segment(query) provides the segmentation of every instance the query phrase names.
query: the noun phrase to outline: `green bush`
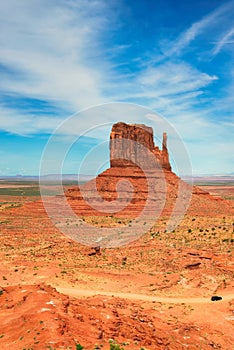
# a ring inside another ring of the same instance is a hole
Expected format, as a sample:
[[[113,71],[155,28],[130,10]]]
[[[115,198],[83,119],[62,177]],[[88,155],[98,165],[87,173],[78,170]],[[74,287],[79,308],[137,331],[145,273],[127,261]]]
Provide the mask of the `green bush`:
[[[76,350],[81,350],[85,348],[80,344],[76,344]]]
[[[111,340],[113,339],[109,340],[110,346],[110,350],[124,350],[124,348],[122,347],[113,340]]]
[[[111,339],[109,341],[110,346],[110,350],[124,350],[124,347],[123,347],[116,342],[115,340]],[[85,348],[80,344],[76,344],[76,350],[82,350]],[[96,345],[94,349],[94,350],[99,349],[101,349],[102,345]],[[147,350],[143,347],[141,347],[140,350]],[[128,345],[128,343],[123,343],[124,345]]]

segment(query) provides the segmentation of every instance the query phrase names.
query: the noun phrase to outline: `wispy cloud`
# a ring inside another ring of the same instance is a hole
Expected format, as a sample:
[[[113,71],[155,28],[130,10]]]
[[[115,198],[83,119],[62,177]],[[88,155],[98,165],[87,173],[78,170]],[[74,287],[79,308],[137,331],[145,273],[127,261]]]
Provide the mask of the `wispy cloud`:
[[[194,91],[198,91],[208,85],[213,81],[219,79],[214,75],[212,76],[208,74],[204,73],[193,67],[189,64],[185,62],[181,61],[168,61],[162,64],[161,64],[156,67],[151,67],[140,73],[138,79],[138,83],[143,86],[146,87],[159,96],[167,96],[181,94],[183,93],[187,94]]]
[[[0,106],[0,129],[10,133],[14,133],[26,136],[26,135],[42,133],[49,133],[56,128],[56,126],[62,122],[62,119],[58,117],[53,117],[41,114],[34,115],[32,114],[26,114],[16,109]]]
[[[1,27],[0,48],[0,61],[9,71],[13,69],[14,73],[3,76],[0,89],[6,93],[14,93],[19,95],[49,100],[53,104],[66,104],[68,110],[75,110],[91,104],[95,104],[104,101],[101,90],[102,84],[102,73],[106,67],[100,58],[98,60],[100,47],[96,44],[108,22],[103,15],[103,10],[108,14],[108,7],[104,1],[79,2],[69,1],[50,2],[44,1],[16,1],[10,0],[6,2],[1,2],[0,9],[0,23]],[[96,66],[90,62],[94,55]],[[21,79],[16,79],[17,74],[21,76]]]
[[[217,43],[213,51],[213,56],[215,56],[222,50],[223,46],[227,45],[228,44],[234,44],[234,27],[227,31]]]
[[[176,55],[180,55],[184,49],[185,49],[200,35],[204,33],[204,31],[208,30],[219,22],[221,16],[226,13],[234,7],[234,2],[232,1],[223,4],[215,10],[204,17],[200,20],[192,24],[189,28],[179,35],[179,37],[172,43],[166,44],[168,45],[163,54],[167,56]]]

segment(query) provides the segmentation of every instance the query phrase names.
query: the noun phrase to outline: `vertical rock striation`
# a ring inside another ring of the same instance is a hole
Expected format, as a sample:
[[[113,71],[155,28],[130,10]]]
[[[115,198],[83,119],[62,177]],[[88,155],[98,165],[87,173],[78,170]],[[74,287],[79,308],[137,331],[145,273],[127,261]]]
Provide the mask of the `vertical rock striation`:
[[[147,149],[154,154],[157,161],[162,168],[171,171],[171,169],[167,147],[167,137],[166,133],[163,133],[162,151],[159,147],[155,146],[153,138],[153,129],[143,124],[128,124],[120,122],[113,125],[110,136],[110,163],[111,167],[129,167],[144,163],[144,152],[142,152],[142,147],[138,147],[141,145]],[[127,142],[127,140],[133,141],[135,142]],[[128,160],[131,159],[132,161]]]

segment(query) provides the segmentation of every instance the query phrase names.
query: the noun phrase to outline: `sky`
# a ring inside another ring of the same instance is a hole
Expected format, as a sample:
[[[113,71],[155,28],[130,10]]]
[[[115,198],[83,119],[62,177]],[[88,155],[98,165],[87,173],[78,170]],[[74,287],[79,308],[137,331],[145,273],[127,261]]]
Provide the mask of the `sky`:
[[[157,124],[150,115],[155,114],[173,127],[186,147],[191,163],[193,174],[229,174],[234,172],[233,165],[234,83],[234,1],[206,0],[177,1],[173,0],[27,0],[9,0],[0,2],[0,137],[1,141],[0,154],[1,158],[0,176],[11,175],[38,175],[43,152],[50,136],[55,133],[57,145],[51,158],[55,159],[62,149],[70,145],[72,150],[67,158],[63,169],[63,173],[77,173],[83,157],[101,142],[105,142],[103,164],[107,164],[108,141],[111,124],[116,121],[141,122],[157,128]],[[84,134],[85,127],[78,127],[89,119],[87,127],[94,124],[97,132],[93,135],[82,136],[77,144],[71,146],[71,140]],[[77,114],[76,127],[62,128],[55,132],[56,128],[74,114]],[[118,116],[112,117],[108,103],[121,103],[126,105]],[[136,110],[131,108],[132,103],[144,107],[153,113],[134,114]],[[91,174],[96,172],[96,168],[91,166],[98,160],[93,156],[84,172]],[[95,113],[95,106],[107,106],[105,111]],[[103,130],[97,126],[108,124]],[[52,166],[47,173],[55,171]],[[94,112],[90,118],[90,109]],[[170,134],[168,141],[170,150]]]

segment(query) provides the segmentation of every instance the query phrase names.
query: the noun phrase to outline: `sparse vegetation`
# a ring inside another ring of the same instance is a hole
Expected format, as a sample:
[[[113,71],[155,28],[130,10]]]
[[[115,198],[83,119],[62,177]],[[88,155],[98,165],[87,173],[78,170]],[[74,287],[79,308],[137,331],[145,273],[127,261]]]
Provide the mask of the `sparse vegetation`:
[[[7,188],[0,188],[0,195],[9,196],[29,196],[27,197],[36,196],[40,196],[40,190],[38,186],[34,187],[28,186],[30,187],[25,187]]]
[[[80,344],[76,344],[76,350],[83,350],[85,348]]]
[[[109,341],[109,346],[110,346],[109,350],[125,350],[124,347],[125,346],[129,345],[129,343],[123,343],[122,345],[118,344],[115,340],[111,339]],[[104,345],[98,345],[98,344],[94,346],[93,350],[101,350],[103,346]],[[80,344],[76,344],[76,350],[81,350],[86,349]],[[147,350],[146,348],[142,347],[141,346],[139,350]],[[52,347],[49,348],[52,350]]]
[[[152,339],[155,340],[153,330],[155,322],[168,321],[168,326],[181,327],[181,340],[190,346],[188,335],[193,339],[194,334],[204,337],[204,342],[211,342],[217,328],[212,328],[212,333],[200,333],[197,329],[183,330],[184,316],[188,316],[193,312],[195,317],[199,310],[195,303],[194,310],[186,303],[171,305],[157,302],[157,296],[174,296],[178,295],[193,298],[193,295],[207,295],[211,289],[218,285],[220,289],[229,288],[232,282],[232,273],[228,267],[234,256],[233,219],[230,215],[212,217],[200,215],[185,215],[180,225],[171,232],[166,231],[167,217],[159,218],[150,231],[132,245],[112,249],[104,248],[100,255],[89,256],[90,248],[84,247],[64,237],[54,228],[42,210],[32,205],[33,211],[29,205],[16,210],[17,202],[3,200],[1,212],[0,257],[2,264],[1,278],[4,283],[0,289],[0,295],[5,294],[0,299],[2,312],[13,310],[13,303],[5,286],[22,285],[19,295],[20,299],[17,305],[19,309],[25,295],[21,292],[28,283],[37,283],[42,275],[46,283],[59,286],[61,282],[74,288],[87,289],[106,292],[144,294],[148,297],[155,296],[149,312],[147,304],[133,300],[127,304],[115,296],[88,298],[87,304],[75,304],[70,301],[69,311],[64,318],[53,313],[51,320],[44,319],[44,313],[39,313],[32,327],[32,320],[22,322],[31,322],[22,339],[22,333],[17,334],[17,340],[21,339],[21,349],[30,350],[24,343],[28,338],[32,341],[31,346],[43,347],[43,335],[49,327],[49,322],[56,322],[69,340],[63,349],[72,349],[79,345],[79,349],[86,349],[86,342],[75,345],[74,340],[78,334],[74,330],[67,332],[65,319],[71,317],[73,310],[78,310],[70,320],[74,328],[81,322],[87,329],[98,320],[100,325],[109,327],[106,316],[118,324],[126,325],[127,339],[132,339],[129,343],[121,341],[122,337],[106,346],[104,339],[107,333],[96,341],[101,343],[89,347],[98,350],[109,346],[111,350],[135,349],[146,350],[141,344],[148,344],[141,334],[137,334],[137,325],[152,333]],[[89,222],[98,227],[118,226],[122,230],[121,226],[130,225],[132,220],[111,216],[107,217],[86,217],[80,220]],[[193,264],[198,261],[202,263],[195,270],[183,268],[188,264]],[[19,205],[23,206],[26,201],[34,201],[34,198],[25,199],[21,196]],[[177,332],[167,342],[178,342]],[[0,337],[1,344],[9,339],[3,333]],[[48,304],[46,308],[54,310],[54,306]],[[52,350],[59,349],[55,345],[48,348]],[[71,227],[73,222],[68,219],[67,224]],[[63,305],[64,311],[66,303],[64,298]],[[213,257],[215,252],[215,264]]]

